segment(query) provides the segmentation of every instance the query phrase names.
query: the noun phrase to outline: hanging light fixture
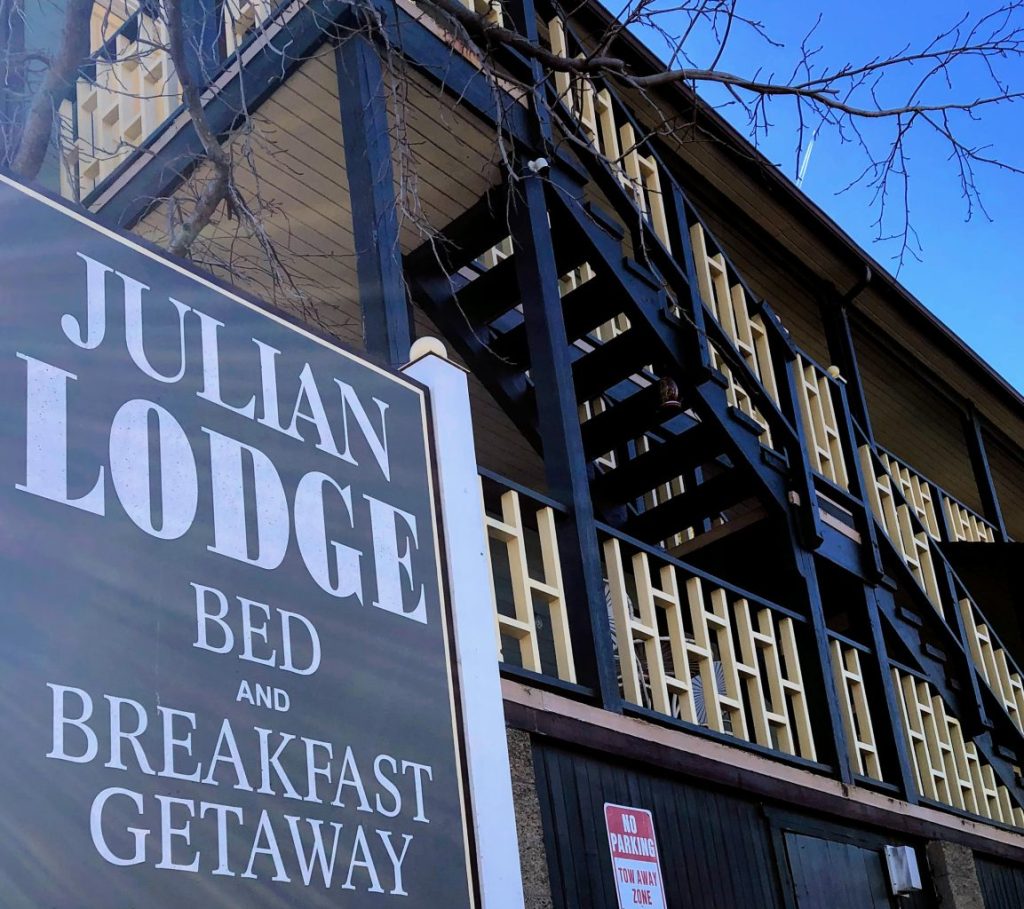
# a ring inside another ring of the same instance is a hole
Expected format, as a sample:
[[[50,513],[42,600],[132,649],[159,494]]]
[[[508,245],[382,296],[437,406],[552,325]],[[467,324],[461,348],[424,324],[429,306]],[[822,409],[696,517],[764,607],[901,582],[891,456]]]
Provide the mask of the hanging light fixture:
[[[662,412],[678,413],[684,408],[681,400],[678,386],[674,379],[666,376],[659,379],[659,398],[658,409]]]

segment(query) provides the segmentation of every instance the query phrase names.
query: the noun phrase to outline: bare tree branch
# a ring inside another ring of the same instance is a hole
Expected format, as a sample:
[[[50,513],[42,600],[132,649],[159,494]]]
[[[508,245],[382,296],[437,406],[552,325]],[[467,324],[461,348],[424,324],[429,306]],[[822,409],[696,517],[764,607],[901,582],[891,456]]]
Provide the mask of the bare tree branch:
[[[186,54],[185,39],[185,28],[180,0],[164,0],[167,21],[169,42],[168,51],[178,76],[185,105],[203,147],[205,156],[212,166],[214,174],[206,183],[196,205],[188,218],[180,224],[171,239],[168,249],[173,255],[186,255],[201,231],[210,221],[219,205],[227,198],[231,184],[231,161],[211,127],[203,106],[200,87],[195,84]]]
[[[78,71],[90,53],[90,21],[95,0],[68,0],[60,46],[44,76],[42,83],[31,102],[16,154],[12,157],[11,170],[17,175],[26,179],[34,179],[39,173],[51,141],[54,124],[61,101],[74,84]]]

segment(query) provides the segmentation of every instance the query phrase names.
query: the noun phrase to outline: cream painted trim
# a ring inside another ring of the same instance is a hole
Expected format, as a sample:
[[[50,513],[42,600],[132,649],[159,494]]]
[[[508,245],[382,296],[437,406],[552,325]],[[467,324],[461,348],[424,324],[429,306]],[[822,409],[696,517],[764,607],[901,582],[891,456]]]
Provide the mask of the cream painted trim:
[[[819,515],[822,522],[831,527],[844,536],[858,544],[862,542],[861,535],[854,529],[850,527],[842,521],[831,514],[819,508]]]
[[[878,813],[879,822],[884,822],[885,815],[907,817],[1016,849],[1024,850],[1024,836],[925,806],[911,804],[862,787],[848,787],[833,779],[699,736],[661,726],[640,719],[617,714],[555,694],[535,689],[509,679],[502,679],[502,691],[505,702],[525,706],[542,712],[560,715],[645,743],[653,743],[695,755],[722,765],[735,777],[742,775],[782,781],[816,794],[824,794],[872,809]]]

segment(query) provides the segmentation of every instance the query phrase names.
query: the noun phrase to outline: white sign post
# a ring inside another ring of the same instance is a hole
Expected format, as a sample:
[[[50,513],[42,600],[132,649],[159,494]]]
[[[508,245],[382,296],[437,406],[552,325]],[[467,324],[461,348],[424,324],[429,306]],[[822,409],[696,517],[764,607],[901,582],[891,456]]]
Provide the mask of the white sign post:
[[[486,551],[487,544],[471,420],[467,373],[447,358],[443,344],[434,339],[420,339],[412,348],[413,361],[402,371],[429,388],[450,595],[450,605],[460,689],[466,759],[482,909],[523,909],[524,903],[504,717]]]

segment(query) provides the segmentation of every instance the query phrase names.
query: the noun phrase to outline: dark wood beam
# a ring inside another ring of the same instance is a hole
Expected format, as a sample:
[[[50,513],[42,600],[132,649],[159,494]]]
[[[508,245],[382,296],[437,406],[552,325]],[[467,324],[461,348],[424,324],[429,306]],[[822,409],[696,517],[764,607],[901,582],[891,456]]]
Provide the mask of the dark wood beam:
[[[879,601],[883,598],[888,600],[886,611],[891,614],[896,610],[892,598],[892,592],[880,586],[870,587],[865,586],[863,590],[874,658],[867,673],[880,691],[886,722],[875,724],[878,728],[876,735],[882,736],[889,747],[879,754],[886,780],[896,780],[903,799],[912,804],[917,803],[919,799],[907,741],[903,729],[903,715],[896,690],[883,629]],[[877,709],[880,705],[876,701],[871,704],[877,718],[883,713]]]
[[[335,49],[339,103],[351,208],[360,306],[362,315],[364,344],[368,354],[386,365],[397,367],[408,360],[412,336],[410,315],[403,278],[400,242],[384,75],[377,46],[366,35],[355,33],[341,41]]]
[[[996,527],[1000,540],[1004,541],[1008,539],[1007,530],[990,466],[981,423],[977,408],[969,401],[965,418],[965,433],[970,459],[981,501],[984,517]]]
[[[572,373],[572,365],[558,285],[558,275],[543,178],[530,173],[517,181],[513,189],[512,232],[520,293],[526,325],[532,383],[536,391],[537,415],[549,494],[568,508],[559,525],[559,543],[578,677],[596,690],[601,705],[612,710],[622,710],[598,539]]]
[[[830,296],[821,302],[821,311],[831,363],[837,367],[846,383],[846,393],[852,417],[865,432],[873,445],[873,433],[851,328],[847,301]]]
[[[182,0],[183,21],[188,34],[186,45],[187,62],[193,81],[198,85],[206,85],[218,74],[224,61],[223,40],[225,25],[223,3],[216,0]]]

